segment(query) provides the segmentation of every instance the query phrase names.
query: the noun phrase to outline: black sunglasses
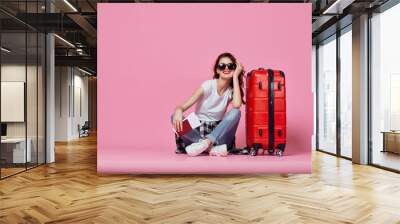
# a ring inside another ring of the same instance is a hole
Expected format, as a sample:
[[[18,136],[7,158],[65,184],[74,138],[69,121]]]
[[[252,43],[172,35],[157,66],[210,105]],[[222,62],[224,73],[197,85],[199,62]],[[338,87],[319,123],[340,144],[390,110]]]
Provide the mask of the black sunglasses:
[[[233,63],[224,64],[226,63],[222,63],[218,64],[217,68],[220,70],[224,70],[226,67],[230,70],[234,70],[236,69],[236,65],[237,64]]]

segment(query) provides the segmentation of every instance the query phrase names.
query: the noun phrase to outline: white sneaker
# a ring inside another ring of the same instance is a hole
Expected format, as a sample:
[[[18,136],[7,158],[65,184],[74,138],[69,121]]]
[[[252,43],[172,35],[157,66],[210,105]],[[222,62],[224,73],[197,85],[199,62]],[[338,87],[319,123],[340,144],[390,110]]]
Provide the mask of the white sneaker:
[[[186,151],[189,156],[195,156],[199,155],[203,152],[207,150],[209,147],[209,142],[205,139],[203,139],[196,143],[193,143],[185,148]]]
[[[219,145],[212,147],[209,153],[210,156],[226,156],[228,155],[227,146],[226,144],[221,144],[223,145]]]

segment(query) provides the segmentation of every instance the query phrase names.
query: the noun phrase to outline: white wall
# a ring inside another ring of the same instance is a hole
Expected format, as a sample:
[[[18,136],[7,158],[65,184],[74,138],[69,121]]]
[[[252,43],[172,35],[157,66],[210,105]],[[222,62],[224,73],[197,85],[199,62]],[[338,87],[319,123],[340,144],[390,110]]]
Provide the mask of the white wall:
[[[12,138],[19,138],[27,136],[30,139],[32,160],[34,163],[38,157],[40,163],[44,163],[45,137],[44,139],[45,132],[44,99],[45,101],[44,76],[41,65],[39,67],[28,65],[26,68],[25,64],[19,64],[16,63],[12,64],[3,64],[1,67],[1,82],[22,82],[26,83],[26,107],[21,108],[24,113],[26,109],[27,120],[22,122],[7,122],[7,137]],[[3,110],[7,110],[7,108],[0,108]]]
[[[72,111],[71,128],[72,126],[71,132],[71,136],[72,134],[73,138],[79,138],[78,128],[77,128],[79,123],[81,126],[86,122],[84,121],[88,121],[88,77],[86,76],[82,76],[80,75],[84,73],[75,73],[79,70],[74,70],[75,74],[74,77],[74,84],[73,82],[74,88],[74,96],[72,96],[75,102],[71,102],[74,106],[71,111]]]
[[[69,126],[68,122],[69,112],[68,110],[69,106],[69,96],[68,96],[70,80],[69,67],[56,67],[55,70],[55,141],[67,141],[68,139]]]
[[[26,79],[26,73],[30,85],[36,85],[36,82],[32,76],[36,76],[36,66],[29,66],[25,67],[25,65],[13,64],[6,64],[1,66],[1,81],[6,82],[18,81],[19,82],[26,82],[25,77]],[[30,124],[33,122],[36,124],[36,120],[37,118],[36,113],[32,113],[32,111],[36,111],[36,88],[27,88],[27,106],[28,106],[27,110],[28,122],[29,122],[28,127],[28,137],[30,137],[29,134],[34,131],[30,131],[31,126],[33,129],[31,130],[36,130],[36,125]],[[7,137],[25,137],[25,130],[26,122],[7,122]],[[35,102],[34,104],[30,104],[31,102]]]
[[[18,81],[25,82],[26,68],[24,63],[24,65],[14,64],[9,64],[7,65],[2,65],[1,68],[1,80],[4,81]],[[7,137],[25,137],[25,129],[26,125],[25,122],[7,122]],[[32,69],[32,67],[28,66],[28,71]],[[32,74],[29,71],[28,74]]]
[[[67,141],[79,138],[78,128],[78,124],[83,125],[88,119],[88,77],[86,76],[76,68],[68,67],[56,67],[55,100],[55,140],[58,141]],[[80,104],[81,106],[81,114],[79,108]]]

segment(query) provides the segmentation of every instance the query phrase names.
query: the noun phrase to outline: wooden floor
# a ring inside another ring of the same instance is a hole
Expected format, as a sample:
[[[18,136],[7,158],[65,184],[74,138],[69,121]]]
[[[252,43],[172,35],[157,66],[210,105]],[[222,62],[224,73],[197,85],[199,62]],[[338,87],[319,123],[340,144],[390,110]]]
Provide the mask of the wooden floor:
[[[1,168],[1,176],[2,178],[13,175],[14,174],[25,171],[26,170],[25,167],[21,168],[17,167],[19,168]]]
[[[368,166],[352,165],[350,161],[317,152],[313,153],[313,174],[293,175],[191,175],[163,175],[133,176],[125,175],[99,176],[96,172],[96,137],[89,137],[79,141],[56,145],[56,163],[39,167],[0,181],[0,223],[174,223],[345,223],[400,223],[400,175]]]
[[[382,152],[378,150],[375,150],[373,154],[373,163],[379,165],[386,167],[388,167],[396,170],[400,170],[400,154],[393,153],[389,152]]]

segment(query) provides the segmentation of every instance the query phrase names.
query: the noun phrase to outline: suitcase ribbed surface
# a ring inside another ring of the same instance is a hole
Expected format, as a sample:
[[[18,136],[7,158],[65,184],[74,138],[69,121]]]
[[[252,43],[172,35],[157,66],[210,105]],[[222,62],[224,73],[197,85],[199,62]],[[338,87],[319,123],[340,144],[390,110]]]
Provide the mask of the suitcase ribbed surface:
[[[252,71],[247,75],[246,92],[246,133],[247,147],[251,148],[258,147],[273,153],[277,149],[283,152],[286,142],[286,86],[284,72],[277,70],[258,69]]]

